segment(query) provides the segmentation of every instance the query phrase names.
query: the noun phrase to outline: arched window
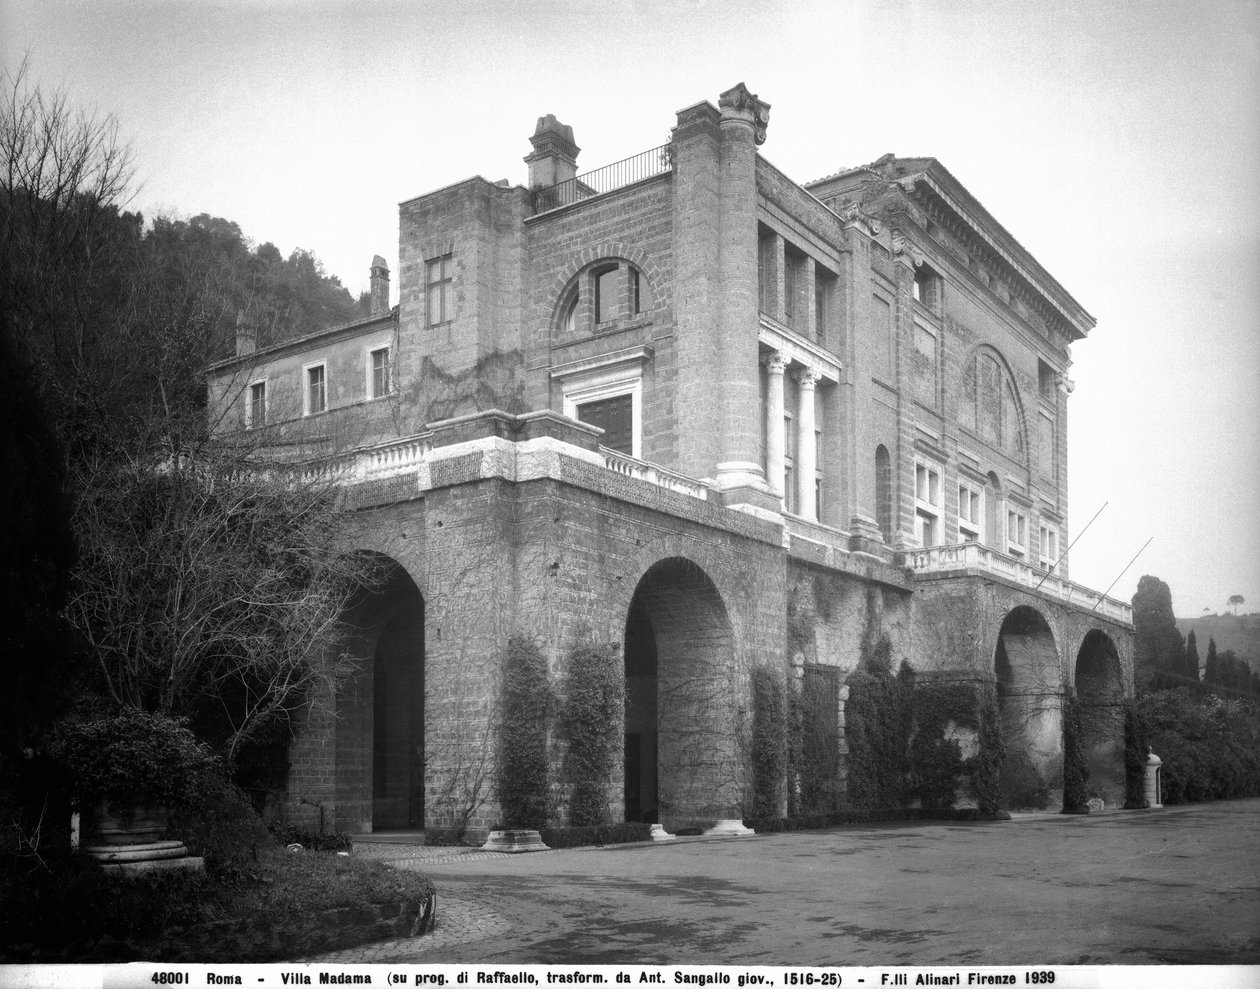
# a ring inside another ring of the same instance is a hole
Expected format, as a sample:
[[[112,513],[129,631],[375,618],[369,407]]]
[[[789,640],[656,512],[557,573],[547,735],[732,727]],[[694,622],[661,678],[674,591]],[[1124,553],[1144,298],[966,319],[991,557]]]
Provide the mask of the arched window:
[[[654,303],[648,280],[639,267],[622,258],[612,258],[599,261],[583,269],[572,279],[562,295],[556,310],[556,331],[561,334],[603,332],[617,328],[652,308]]]

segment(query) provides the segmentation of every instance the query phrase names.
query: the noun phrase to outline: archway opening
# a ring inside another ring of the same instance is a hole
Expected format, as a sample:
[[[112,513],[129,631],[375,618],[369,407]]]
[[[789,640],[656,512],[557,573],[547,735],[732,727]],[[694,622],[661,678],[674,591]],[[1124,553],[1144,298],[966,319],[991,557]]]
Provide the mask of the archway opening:
[[[1121,807],[1125,798],[1124,702],[1124,683],[1118,654],[1114,642],[1102,630],[1094,629],[1085,636],[1077,656],[1075,668],[1075,686],[1079,703],[1083,746],[1089,771],[1086,789],[1088,796],[1101,798],[1107,807]]]
[[[691,827],[739,816],[740,783],[737,744],[737,709],[733,637],[729,617],[715,584],[699,566],[684,558],[671,558],[653,565],[639,582],[628,610],[625,638],[626,709],[624,787],[626,819],[662,823],[668,828]]]
[[[1018,606],[1007,615],[1000,628],[994,659],[996,686],[1006,754],[1002,772],[1002,805],[1009,809],[1044,809],[1057,800],[1062,788],[1062,688],[1057,650],[1052,632],[1044,617],[1032,607]]]
[[[397,562],[381,556],[382,580],[352,608],[346,619],[353,632],[347,648],[357,665],[356,677],[344,688],[339,707],[337,758],[339,819],[370,831],[423,828],[424,820],[424,720],[425,606],[423,596],[406,570]]]

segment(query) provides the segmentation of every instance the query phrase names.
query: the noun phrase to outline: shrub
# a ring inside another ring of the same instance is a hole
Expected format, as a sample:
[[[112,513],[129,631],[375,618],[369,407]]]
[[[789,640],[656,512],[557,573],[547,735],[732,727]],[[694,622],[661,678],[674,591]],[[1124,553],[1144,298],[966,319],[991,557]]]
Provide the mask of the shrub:
[[[128,708],[109,716],[80,721],[64,722],[54,733],[52,749],[77,791],[81,805],[103,798],[141,799],[172,804],[195,793],[196,782],[215,762],[210,749],[196,738],[183,721],[166,715]]]
[[[1002,790],[1002,769],[1006,755],[999,708],[995,689],[991,686],[986,686],[981,693],[978,712],[978,751],[970,767],[970,773],[977,800],[978,809],[983,816],[995,816],[1002,812],[1001,802]]]
[[[856,808],[883,809],[902,807],[907,803],[907,777],[910,769],[909,748],[912,712],[910,699],[914,676],[909,664],[903,663],[898,676],[891,672],[890,643],[885,634],[866,649],[862,667],[849,677],[850,696],[846,709],[846,732],[849,754],[848,792],[851,804]]]
[[[204,857],[207,870],[217,880],[235,882],[256,876],[259,851],[275,844],[275,839],[243,793],[219,773],[212,770],[198,774],[195,790],[174,806],[168,826],[169,832],[185,843],[191,854]]]
[[[957,740],[946,736],[950,725],[975,728],[977,724],[976,695],[972,685],[917,683],[911,698],[914,734],[910,749],[913,790],[926,811],[945,811],[952,808],[963,773],[968,768],[962,757],[961,748]]]
[[[573,649],[569,657],[563,718],[564,732],[568,745],[565,768],[570,786],[569,821],[575,827],[599,826],[609,822],[609,786],[623,736],[624,702],[624,673],[619,661],[619,647],[612,643],[585,643]]]
[[[819,664],[805,665],[799,691],[790,691],[789,751],[789,773],[796,784],[789,792],[789,815],[828,813],[838,808],[841,802],[840,729],[837,714],[839,708],[840,670]]]
[[[1136,700],[1125,700],[1124,709],[1125,770],[1125,809],[1141,809],[1149,806],[1145,793],[1145,768],[1148,749],[1146,728]]]
[[[784,681],[782,672],[768,666],[757,666],[752,673],[753,703],[753,718],[751,743],[752,787],[751,816],[754,820],[773,819],[779,815],[780,796],[785,767],[785,710]]]
[[[503,679],[498,792],[503,823],[506,828],[541,829],[550,817],[550,766],[548,750],[548,725],[554,704],[547,659],[533,642],[514,636],[509,640]]]
[[[1218,799],[1260,796],[1260,713],[1254,703],[1239,699],[1225,699],[1209,694],[1198,696],[1186,689],[1155,692],[1139,698],[1134,705],[1137,720],[1144,730],[1150,746],[1163,762],[1163,803],[1170,804]]]

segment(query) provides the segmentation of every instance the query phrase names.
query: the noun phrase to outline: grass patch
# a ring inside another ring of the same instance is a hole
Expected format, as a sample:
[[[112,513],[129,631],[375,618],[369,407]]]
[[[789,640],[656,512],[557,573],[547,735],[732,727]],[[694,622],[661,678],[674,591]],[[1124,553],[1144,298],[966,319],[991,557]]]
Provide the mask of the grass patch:
[[[244,928],[269,931],[330,909],[394,902],[423,903],[433,890],[430,880],[416,873],[394,869],[384,863],[325,853],[290,853],[275,845],[260,848],[249,877],[225,879],[214,874],[162,873],[125,878],[105,875],[90,858],[71,854],[44,859],[42,864],[28,858],[0,859],[0,962],[102,962],[180,958],[206,954],[206,936],[199,929],[225,920]],[[258,956],[241,961],[284,957],[260,947]]]

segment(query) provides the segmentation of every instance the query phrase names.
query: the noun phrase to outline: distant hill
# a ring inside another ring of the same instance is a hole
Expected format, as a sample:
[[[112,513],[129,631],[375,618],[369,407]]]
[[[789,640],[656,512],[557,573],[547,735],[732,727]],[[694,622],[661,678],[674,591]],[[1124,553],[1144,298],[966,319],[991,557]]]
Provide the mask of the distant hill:
[[[1191,618],[1176,618],[1176,627],[1184,636],[1193,629],[1201,662],[1206,658],[1209,637],[1215,640],[1218,652],[1233,650],[1239,658],[1246,660],[1253,670],[1260,670],[1260,614],[1235,615],[1229,614]]]

